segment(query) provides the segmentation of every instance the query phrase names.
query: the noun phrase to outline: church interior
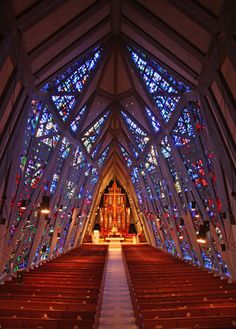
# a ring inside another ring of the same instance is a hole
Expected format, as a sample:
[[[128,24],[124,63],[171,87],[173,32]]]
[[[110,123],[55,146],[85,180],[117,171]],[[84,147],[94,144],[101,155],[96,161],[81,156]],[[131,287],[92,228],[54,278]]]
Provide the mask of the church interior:
[[[0,273],[0,328],[53,329],[160,329],[172,328],[223,329],[236,328],[236,43],[236,0],[0,0]]]

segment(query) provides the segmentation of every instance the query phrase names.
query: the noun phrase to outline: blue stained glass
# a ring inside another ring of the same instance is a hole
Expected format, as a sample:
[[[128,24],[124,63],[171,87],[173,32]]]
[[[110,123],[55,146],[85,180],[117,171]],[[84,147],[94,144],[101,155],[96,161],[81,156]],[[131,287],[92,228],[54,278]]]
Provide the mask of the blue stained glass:
[[[55,192],[58,180],[59,180],[59,177],[56,173],[55,175],[54,173],[53,178],[50,188],[50,193],[53,194]]]
[[[191,123],[191,119],[189,113],[187,109],[184,109],[183,113],[179,118],[175,127],[172,132],[172,135],[175,141],[176,146],[183,146],[189,143],[190,143],[190,137],[193,138],[195,137],[194,131],[193,127]]]
[[[149,171],[155,170],[158,166],[157,160],[154,148],[155,147],[151,146],[150,150],[147,156],[145,164],[146,169]]]
[[[138,153],[134,147],[132,143],[129,144],[135,158],[138,158],[139,154]]]
[[[107,147],[102,153],[99,159],[98,160],[98,166],[101,167],[102,167],[104,163],[109,152],[110,148],[108,145]]]
[[[67,95],[63,96],[52,96],[52,99],[63,121],[66,121],[70,114],[75,104],[75,98],[74,96],[70,96]]]
[[[139,171],[137,167],[134,167],[132,171],[131,172],[131,181],[134,183],[138,183],[139,181]]]
[[[161,142],[161,150],[164,157],[167,158],[171,156],[171,150],[168,140],[167,136],[165,136],[165,137]]]
[[[78,113],[77,115],[70,125],[72,131],[75,132],[76,132],[79,126],[80,121],[81,119],[84,115],[86,110],[86,106],[84,106]]]
[[[92,168],[91,173],[91,182],[94,186],[96,184],[99,178],[97,169],[96,168]]]
[[[40,112],[41,114],[42,104],[37,100],[32,100],[31,104],[32,110],[32,111],[27,123],[27,128],[25,129],[29,130],[31,135],[33,135],[35,131],[39,118]]]
[[[146,107],[146,111],[148,115],[148,116],[151,120],[151,123],[155,131],[155,132],[159,132],[160,128],[160,125],[158,121],[153,113],[150,109]]]
[[[91,152],[91,157],[94,159],[98,153],[98,152],[100,149],[102,145],[100,142],[94,149],[92,153]]]
[[[62,140],[62,143],[61,148],[59,152],[60,157],[65,158],[63,159],[67,158],[70,150],[71,146],[68,140],[64,137]]]
[[[162,78],[167,83],[171,84],[174,88],[174,90],[188,92],[190,91],[190,88],[182,82],[180,81],[171,74],[164,68],[155,61],[149,58],[148,57],[145,53],[140,51],[137,47],[132,47],[132,48],[129,46],[127,47],[131,54],[132,59],[136,65],[137,67],[141,72],[144,71],[146,75],[152,77],[156,72],[155,80],[159,81]],[[161,76],[161,78],[158,77]]]
[[[74,64],[63,73],[58,76],[50,83],[45,84],[42,89],[44,91],[49,91],[53,89],[59,92],[77,92],[81,93],[81,92],[89,77],[92,72],[95,68],[97,63],[101,56],[102,50],[101,48],[95,50],[92,54],[90,53],[87,58],[83,58],[79,61]]]
[[[120,143],[119,146],[119,147],[124,158],[126,162],[128,167],[130,167],[132,165],[132,161],[131,158],[128,153],[125,149]]]
[[[50,135],[48,134],[58,133],[59,130],[57,125],[54,121],[52,116],[48,111],[46,107],[44,107],[43,111],[39,124],[36,135],[36,137],[40,137]]]
[[[101,129],[107,120],[110,112],[108,110],[95,124],[84,133],[84,137],[82,137],[82,141],[87,150],[88,153],[90,153],[94,144],[95,144],[97,138],[99,137]]]
[[[82,169],[84,168],[86,164],[86,160],[84,155],[82,151],[80,149],[78,145],[77,148],[76,148],[74,157],[73,161],[72,166],[81,168]]]
[[[171,75],[155,61],[147,58],[147,55],[135,48],[128,47],[131,54],[131,57],[143,79],[149,92],[152,96],[166,124],[169,120],[173,111],[174,111],[182,93],[183,92],[189,92],[190,88],[188,87]]]
[[[149,138],[147,135],[147,133],[138,126],[125,112],[121,111],[122,116],[125,122],[127,127],[132,134],[137,144],[137,147],[141,150],[139,151],[143,151],[149,140]]]

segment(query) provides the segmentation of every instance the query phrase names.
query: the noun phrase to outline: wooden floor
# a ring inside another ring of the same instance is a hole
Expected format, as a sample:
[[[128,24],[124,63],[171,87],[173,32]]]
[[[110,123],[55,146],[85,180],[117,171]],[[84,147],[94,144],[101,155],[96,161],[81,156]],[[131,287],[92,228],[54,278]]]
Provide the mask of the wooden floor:
[[[14,328],[63,329],[72,328],[92,329],[95,323],[98,303],[101,292],[100,290],[103,279],[103,272],[107,254],[108,246],[83,245],[79,248],[73,250],[66,254],[35,269],[28,272],[24,272],[23,282],[18,284],[15,279],[11,282],[7,282],[2,286],[0,286],[0,328]]]
[[[219,328],[224,329],[236,327],[236,284],[229,284],[227,281],[208,273],[208,272],[176,259],[171,256],[151,247],[147,245],[123,245],[123,252],[126,262],[126,267],[131,295],[133,302],[136,317],[139,328],[151,329],[182,328]]]

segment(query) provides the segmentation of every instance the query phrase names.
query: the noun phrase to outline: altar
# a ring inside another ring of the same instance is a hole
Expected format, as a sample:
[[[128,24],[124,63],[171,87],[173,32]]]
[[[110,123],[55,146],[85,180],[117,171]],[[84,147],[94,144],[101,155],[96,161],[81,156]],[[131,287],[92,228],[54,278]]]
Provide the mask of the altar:
[[[106,236],[105,241],[110,242],[114,242],[118,241],[121,242],[125,240],[125,238],[121,236],[116,236],[118,237],[107,237]]]
[[[117,185],[115,180],[107,189],[105,193],[103,194],[102,199],[102,205],[100,206],[99,213],[100,236],[101,236],[107,241],[111,241],[112,239],[115,241],[125,241],[124,236],[128,235],[128,231],[130,223],[130,208],[128,204],[128,199],[126,194],[121,187]]]

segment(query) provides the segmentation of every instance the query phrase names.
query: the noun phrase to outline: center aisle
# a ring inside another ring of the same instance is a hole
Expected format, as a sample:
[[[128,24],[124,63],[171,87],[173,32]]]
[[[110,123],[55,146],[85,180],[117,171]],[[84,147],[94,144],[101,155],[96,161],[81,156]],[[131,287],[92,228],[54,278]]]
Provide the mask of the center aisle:
[[[122,328],[131,329],[137,329],[135,322],[131,300],[126,276],[125,270],[122,258],[121,244],[116,242],[114,243],[110,243],[109,247],[109,251],[105,278],[104,291],[99,325],[99,329],[124,329]]]

